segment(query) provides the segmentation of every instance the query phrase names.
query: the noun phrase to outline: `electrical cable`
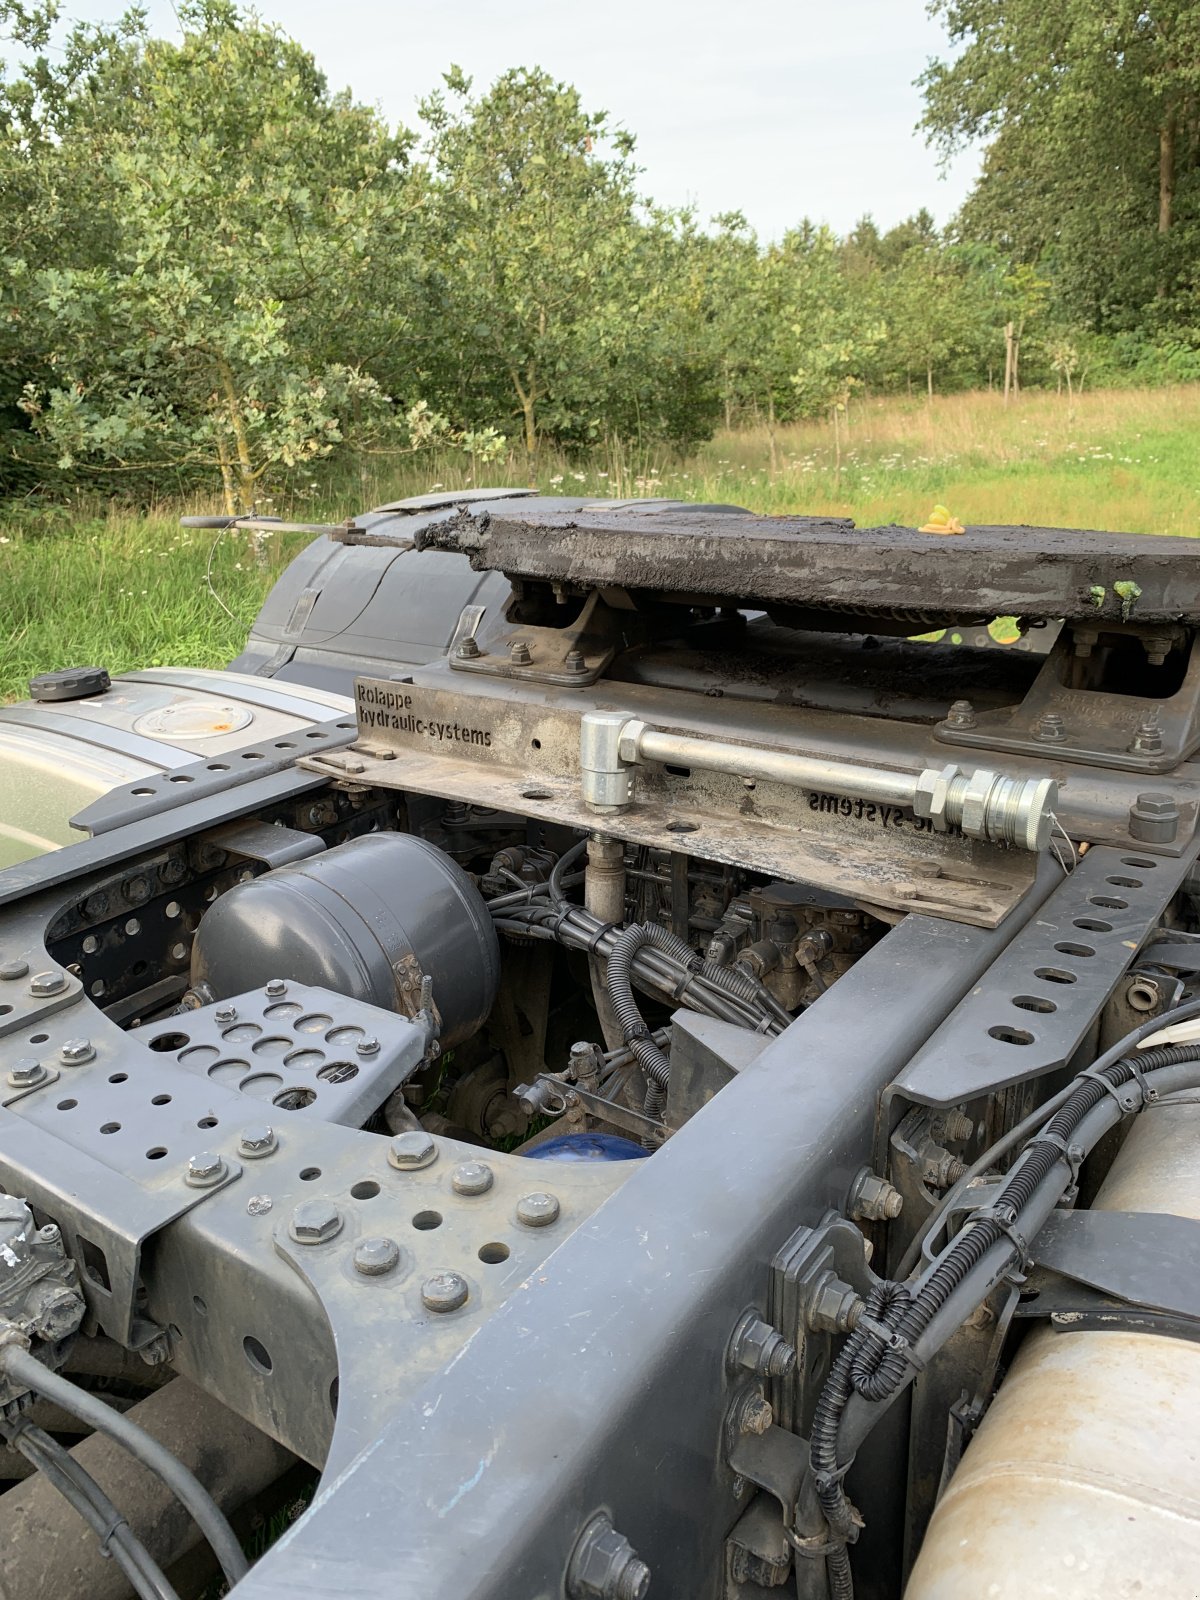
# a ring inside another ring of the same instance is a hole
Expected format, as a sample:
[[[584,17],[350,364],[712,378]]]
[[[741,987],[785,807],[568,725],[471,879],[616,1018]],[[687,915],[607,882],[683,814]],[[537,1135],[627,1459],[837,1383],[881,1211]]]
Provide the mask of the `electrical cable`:
[[[1131,1057],[1139,1042],[1169,1025],[1200,1015],[1200,1001],[1194,1001],[1141,1024],[1073,1079],[1072,1083],[981,1156],[959,1183],[964,1185],[1013,1144],[1032,1120],[1038,1127],[1007,1174],[996,1201],[975,1213],[914,1284],[883,1283],[872,1294],[885,1293],[887,1299],[863,1314],[836,1357],[817,1402],[810,1455],[811,1480],[827,1527],[839,1543],[827,1558],[827,1574],[835,1600],[852,1600],[853,1584],[846,1547],[862,1521],[844,1494],[843,1478],[857,1450],[881,1416],[996,1285],[1025,1259],[1025,1249],[1077,1176],[1079,1165],[1109,1128],[1167,1093],[1200,1085],[1200,1041],[1145,1049]],[[944,1220],[953,1191],[934,1215]]]
[[[229,1522],[194,1474],[156,1439],[124,1415],[116,1412],[103,1401],[52,1371],[21,1347],[12,1345],[0,1350],[0,1366],[8,1375],[124,1446],[137,1460],[160,1479],[182,1503],[202,1531],[231,1587],[248,1571],[248,1562]]]
[[[24,1419],[10,1424],[0,1423],[0,1432],[58,1491],[98,1535],[103,1552],[117,1562],[141,1600],[180,1600],[153,1557],[94,1479],[74,1457],[43,1430]]]

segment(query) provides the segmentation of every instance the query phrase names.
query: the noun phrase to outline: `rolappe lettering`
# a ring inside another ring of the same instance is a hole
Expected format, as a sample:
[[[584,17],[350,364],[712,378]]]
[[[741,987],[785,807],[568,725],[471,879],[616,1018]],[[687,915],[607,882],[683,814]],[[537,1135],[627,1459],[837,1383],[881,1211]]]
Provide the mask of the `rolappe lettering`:
[[[401,690],[392,690],[373,685],[361,685],[357,691],[358,722],[362,730],[384,730],[411,734],[439,742],[463,744],[483,748],[491,748],[492,731],[454,722],[448,722],[425,717],[413,710],[413,696]]]
[[[906,829],[918,832],[933,832],[931,819],[917,817],[900,807],[866,800],[860,797],[849,797],[812,791],[807,798],[810,811],[876,825],[882,829]]]

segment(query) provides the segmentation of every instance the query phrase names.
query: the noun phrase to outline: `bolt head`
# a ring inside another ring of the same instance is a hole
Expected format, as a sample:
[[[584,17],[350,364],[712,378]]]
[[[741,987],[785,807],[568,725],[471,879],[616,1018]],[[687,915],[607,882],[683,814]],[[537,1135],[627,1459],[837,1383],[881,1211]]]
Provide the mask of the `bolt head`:
[[[383,1236],[364,1238],[356,1246],[353,1253],[353,1264],[355,1271],[364,1276],[375,1277],[384,1275],[392,1271],[398,1264],[400,1257],[399,1247],[393,1239]]]
[[[422,1301],[426,1308],[435,1312],[448,1312],[459,1308],[466,1302],[469,1292],[467,1281],[457,1272],[442,1271],[429,1276],[422,1285]]]
[[[74,1038],[64,1042],[59,1052],[61,1060],[68,1065],[81,1065],[93,1059],[96,1054],[95,1048],[88,1038]]]
[[[276,978],[271,980],[266,984],[265,989],[266,994],[273,998],[277,998],[287,993],[287,986],[284,980]]]
[[[57,1246],[61,1241],[61,1232],[55,1224],[45,1224],[37,1230],[37,1236],[40,1243],[49,1246]]]
[[[516,1219],[524,1225],[531,1227],[540,1227],[549,1225],[556,1221],[560,1213],[560,1203],[554,1195],[546,1192],[535,1192],[523,1196],[518,1202],[516,1208]]]
[[[372,1057],[380,1052],[380,1041],[371,1035],[360,1040],[355,1047],[357,1054],[362,1057]]]
[[[235,1022],[238,1015],[237,1008],[230,1004],[221,1004],[216,1007],[214,1013],[215,1020],[220,1024],[225,1024]]]
[[[1170,794],[1149,792],[1137,795],[1136,805],[1138,809],[1148,816],[1163,818],[1173,817],[1177,810],[1175,799]]]
[[[564,664],[567,671],[574,674],[581,674],[587,671],[586,660],[580,651],[572,649],[565,655]]]
[[[313,1245],[328,1242],[339,1234],[343,1226],[343,1219],[339,1210],[333,1202],[319,1198],[301,1202],[293,1209],[290,1225],[291,1236],[298,1243]]]
[[[29,986],[30,993],[37,997],[47,997],[59,994],[67,988],[67,979],[62,973],[47,971],[35,975],[31,980]]]
[[[13,1065],[7,1076],[9,1085],[15,1088],[32,1087],[43,1081],[47,1075],[46,1070],[36,1058],[20,1058]]]
[[[423,1130],[415,1130],[398,1135],[390,1141],[388,1152],[389,1163],[399,1170],[413,1170],[430,1166],[437,1160],[439,1152],[437,1143],[432,1135]]]
[[[977,722],[972,701],[965,699],[960,699],[952,703],[945,720],[946,726],[956,729],[970,729],[975,727]]]
[[[462,1195],[479,1195],[488,1191],[492,1186],[494,1179],[492,1169],[483,1161],[466,1161],[455,1168],[450,1181],[455,1192]]]
[[[207,1187],[219,1182],[225,1174],[225,1162],[219,1154],[209,1151],[195,1153],[189,1157],[185,1179],[188,1184],[195,1187]]]
[[[239,1154],[252,1159],[258,1158],[270,1154],[277,1148],[278,1140],[273,1128],[267,1123],[249,1125],[240,1132],[238,1146]]]
[[[740,1432],[744,1434],[760,1435],[766,1432],[773,1422],[773,1410],[770,1404],[762,1394],[753,1391],[741,1406],[738,1423]]]
[[[1058,713],[1047,712],[1040,717],[1034,729],[1034,736],[1038,741],[1058,743],[1065,741],[1067,736],[1064,721]]]
[[[25,977],[29,971],[29,963],[22,958],[8,959],[0,964],[0,980],[12,981]]]
[[[456,652],[458,658],[466,660],[477,659],[481,653],[475,637],[467,636],[460,643]]]

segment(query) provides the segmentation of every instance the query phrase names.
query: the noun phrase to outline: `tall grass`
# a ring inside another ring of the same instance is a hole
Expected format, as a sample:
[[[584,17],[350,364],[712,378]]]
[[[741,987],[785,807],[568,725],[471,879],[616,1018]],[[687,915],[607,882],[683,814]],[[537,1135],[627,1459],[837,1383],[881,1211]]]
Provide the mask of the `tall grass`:
[[[776,430],[777,471],[772,473],[766,428],[723,433],[684,459],[662,447],[643,448],[615,443],[580,460],[547,450],[539,463],[538,486],[545,492],[636,498],[657,495],[741,504],[756,512],[848,515],[860,523],[921,523],[940,501],[965,523],[1029,523],[1190,535],[1200,530],[1200,385],[1151,390],[1097,392],[1072,401],[1050,393],[1028,394],[1006,409],[999,395],[985,393],[917,400],[861,400],[851,407],[839,471],[831,428],[823,422],[796,423]],[[218,510],[217,498],[128,508],[80,495],[64,504],[34,497],[0,508],[0,697],[20,695],[35,670],[96,661],[115,671],[148,664],[220,665],[236,654],[275,575],[308,539],[306,534],[214,534],[180,529],[180,512]],[[469,488],[473,476],[463,456],[435,456],[389,464],[377,457],[341,465],[318,478],[294,479],[261,511],[303,521],[339,520],[359,509],[436,487]],[[519,456],[488,471],[491,482],[525,483],[525,463]]]

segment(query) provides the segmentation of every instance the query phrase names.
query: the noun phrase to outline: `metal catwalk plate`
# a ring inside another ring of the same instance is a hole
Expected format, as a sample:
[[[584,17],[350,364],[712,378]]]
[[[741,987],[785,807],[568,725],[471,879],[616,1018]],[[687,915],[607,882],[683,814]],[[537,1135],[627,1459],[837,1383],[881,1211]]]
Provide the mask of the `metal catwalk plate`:
[[[842,519],[759,516],[673,509],[669,517],[656,510],[594,502],[575,511],[551,510],[531,501],[439,522],[417,534],[417,545],[467,553],[476,569],[575,585],[739,600],[751,604],[921,616],[988,617],[1011,614],[1029,619],[1080,618],[1146,622],[1172,620],[1200,623],[1200,548],[1185,538],[1024,526],[967,526],[963,535],[939,536],[900,526],[860,528]]]

